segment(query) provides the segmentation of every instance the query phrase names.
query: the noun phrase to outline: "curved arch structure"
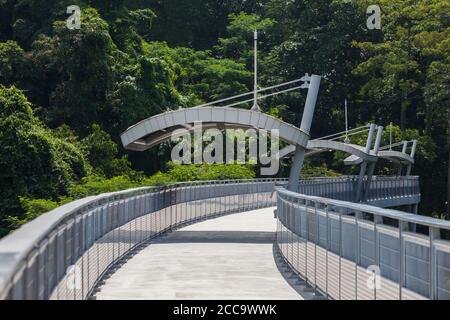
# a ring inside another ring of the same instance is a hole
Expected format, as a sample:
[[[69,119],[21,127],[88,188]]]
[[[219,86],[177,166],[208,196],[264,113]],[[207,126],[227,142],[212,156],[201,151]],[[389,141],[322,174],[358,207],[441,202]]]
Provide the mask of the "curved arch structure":
[[[329,140],[311,140],[308,144],[307,148],[313,150],[317,149],[325,151],[330,150],[340,151],[351,154],[357,156],[365,161],[370,162],[374,162],[377,160],[377,156],[372,152],[367,152],[365,147],[357,146],[359,145],[350,144],[342,142]]]
[[[369,162],[375,162],[377,159],[377,155],[375,155],[373,151],[369,152],[370,153],[366,152],[366,148],[358,145],[345,143],[343,142],[328,140],[310,140],[307,145],[307,149],[306,156],[311,156],[315,154],[325,152],[330,150],[337,151],[341,151],[352,155],[346,159],[353,158],[357,158],[361,160],[354,164],[360,164],[363,160]],[[295,150],[295,146],[288,146],[280,151],[280,158],[288,157],[292,155]]]
[[[144,120],[126,130],[121,136],[124,148],[135,151],[144,151],[154,146],[169,140],[175,137],[183,135],[186,130],[194,131],[196,122],[201,122],[203,128],[232,128],[253,129],[269,131],[277,128],[278,139],[296,147],[288,185],[289,190],[296,190],[303,163],[306,148],[309,138],[309,132],[313,117],[320,85],[321,77],[317,75],[306,76],[302,79],[306,83],[299,88],[307,88],[308,90],[300,128],[291,125],[273,117],[260,112],[257,107],[250,110],[227,107],[201,106],[167,112]],[[255,93],[255,104],[257,97]]]
[[[306,155],[312,155],[318,153],[324,152],[329,150],[340,151],[348,153],[356,159],[361,159],[361,161],[356,164],[361,164],[360,172],[358,180],[358,185],[355,200],[357,202],[361,201],[364,185],[366,185],[365,189],[368,190],[370,185],[375,166],[378,159],[378,153],[382,135],[383,127],[379,126],[375,141],[374,151],[371,147],[376,125],[372,124],[368,127],[370,127],[367,140],[365,147],[353,144],[337,141],[333,139],[329,140],[321,139],[311,140],[308,142]],[[293,152],[293,146],[289,146],[280,151],[280,158],[286,157]],[[363,181],[368,165],[369,167],[367,174],[367,183]]]
[[[213,127],[216,128],[235,128],[264,130],[269,131],[273,129],[279,129],[279,139],[294,146],[306,147],[309,138],[309,134],[303,130],[266,114],[256,111],[235,108],[219,107],[196,107],[192,108],[176,110],[157,115],[142,121],[126,130],[121,136],[123,145],[126,149],[136,151],[144,151],[171,139],[178,129],[194,130],[194,123],[201,121],[203,128]]]
[[[405,153],[400,152],[398,151],[387,150],[383,151],[379,151],[378,155],[380,158],[390,160],[397,163],[404,164],[414,164],[415,161],[414,158],[409,155]]]
[[[407,154],[402,152],[390,150],[383,150],[385,151],[380,151],[378,152],[378,156],[379,158],[388,160],[393,162],[399,164],[407,165],[414,164],[414,158]],[[353,155],[348,157],[343,161],[347,165],[357,165],[363,162],[363,159],[362,159],[356,155]]]

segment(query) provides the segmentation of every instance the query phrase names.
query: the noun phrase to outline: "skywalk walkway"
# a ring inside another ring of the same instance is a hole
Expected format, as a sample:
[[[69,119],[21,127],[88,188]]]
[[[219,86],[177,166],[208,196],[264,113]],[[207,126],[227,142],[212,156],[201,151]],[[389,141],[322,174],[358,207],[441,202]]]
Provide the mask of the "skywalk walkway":
[[[384,149],[380,147],[383,127],[378,126],[374,144],[376,126],[372,124],[363,128],[368,134],[365,148],[350,144],[347,135],[342,143],[330,136],[310,141],[310,130],[320,83],[320,76],[307,76],[289,83],[305,82],[301,86],[285,90],[309,88],[301,123],[299,128],[262,113],[257,105],[258,93],[269,89],[254,90],[254,107],[250,110],[232,108],[236,103],[222,107],[212,106],[229,98],[193,108],[167,112],[147,119],[129,128],[121,137],[124,147],[129,150],[143,151],[167,141],[180,129],[190,132],[199,120],[205,127],[253,129],[265,131],[279,129],[279,139],[289,144],[293,157],[289,178],[189,182],[127,190],[88,197],[66,204],[40,216],[0,241],[0,299],[55,299],[64,300],[93,298],[104,299],[294,299],[309,298],[352,299],[450,299],[450,222],[386,208],[416,206],[420,201],[419,177],[410,176],[416,144],[413,140],[410,155],[406,154],[408,143],[402,141],[402,152],[393,153],[391,144],[385,155],[388,160],[399,159],[401,166],[407,165],[405,177],[400,166],[398,176],[374,176],[376,161]],[[327,150],[345,151],[360,167],[359,176],[349,177],[299,179],[306,154]],[[368,278],[373,276],[374,288]],[[361,133],[357,127],[352,134]],[[275,206],[277,219],[272,215]]]
[[[273,213],[274,207],[215,218],[182,228],[156,240],[133,257],[107,279],[96,295],[96,299],[149,299],[153,300],[164,299],[235,299],[250,300],[271,299],[296,300],[304,298],[296,291],[302,289],[291,286],[285,278],[287,275],[274,258],[274,248],[276,224]]]

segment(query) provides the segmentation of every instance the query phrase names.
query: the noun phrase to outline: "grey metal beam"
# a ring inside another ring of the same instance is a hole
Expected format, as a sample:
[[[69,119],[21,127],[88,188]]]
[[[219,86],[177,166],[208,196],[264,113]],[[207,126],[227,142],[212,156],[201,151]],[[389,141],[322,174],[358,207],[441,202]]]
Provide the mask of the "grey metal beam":
[[[362,163],[360,169],[360,174],[359,172],[357,183],[357,187],[354,201],[357,202],[359,202],[361,198],[363,186],[363,181],[366,171],[368,163],[365,161],[363,162]]]
[[[376,164],[376,162],[371,162],[369,168],[367,175],[367,177],[366,188],[365,186],[363,201],[367,201],[369,191]],[[378,129],[375,143],[373,153],[376,155],[378,155],[382,137],[383,127],[379,125]],[[370,149],[370,144],[369,147]]]
[[[306,147],[309,136],[309,130],[306,132],[299,128],[263,113],[244,109],[224,107],[195,107],[197,108],[182,109],[168,112],[146,119],[131,127],[121,134],[121,140],[125,149],[139,151],[144,151],[156,145],[170,140],[175,133],[179,132],[179,129],[187,130],[186,127],[195,130],[191,126],[196,122],[201,121],[204,128],[241,128],[245,130],[251,128],[258,130],[264,130],[270,132],[271,129],[279,130],[279,136],[280,140],[295,146],[296,145]]]
[[[309,135],[316,104],[321,81],[321,77],[316,75],[312,75],[310,80],[308,92],[305,105],[301,123],[300,128],[301,131],[307,133],[309,139]],[[300,176],[306,150],[306,145],[301,145],[297,144],[296,146],[295,155],[292,164],[290,172],[288,188],[289,190],[296,191],[298,184],[298,180]]]

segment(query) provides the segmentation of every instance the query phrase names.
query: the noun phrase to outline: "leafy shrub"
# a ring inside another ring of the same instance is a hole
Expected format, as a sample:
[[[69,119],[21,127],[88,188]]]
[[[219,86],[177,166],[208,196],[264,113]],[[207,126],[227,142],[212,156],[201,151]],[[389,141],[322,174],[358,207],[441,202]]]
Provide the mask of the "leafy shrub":
[[[100,176],[89,176],[82,179],[80,183],[74,184],[69,187],[69,195],[76,199],[83,198],[89,196],[129,189],[136,188],[140,186],[139,182],[131,180],[129,176],[119,176],[108,179]]]
[[[16,229],[41,215],[42,214],[50,211],[58,207],[59,203],[54,201],[43,199],[32,199],[20,197],[20,203],[22,207],[25,211],[23,214],[12,216],[7,216],[5,219],[9,229],[12,230]]]
[[[323,164],[320,166],[313,167],[311,166],[305,165],[302,170],[302,177],[309,177],[307,176],[316,177],[336,177],[341,176],[341,174],[336,172],[336,171],[330,169],[325,165],[327,164]]]
[[[22,210],[19,197],[54,199],[66,194],[69,186],[88,174],[90,169],[82,151],[78,147],[67,141],[55,137],[52,131],[43,125],[34,115],[31,105],[21,91],[14,87],[8,88],[0,86],[0,195],[0,225],[6,213],[11,216],[18,215]]]
[[[173,177],[166,173],[158,172],[157,173],[153,175],[150,177],[143,179],[141,183],[142,186],[159,186],[168,185],[176,182],[173,178]]]
[[[255,178],[255,173],[251,166],[234,164],[208,164],[204,163],[200,164],[181,165],[170,162],[168,166],[169,170],[167,174],[175,181],[190,181],[213,180],[240,179],[250,179]]]
[[[108,178],[125,174],[131,171],[131,165],[126,156],[118,159],[118,148],[116,143],[111,139],[110,135],[101,129],[99,125],[95,124],[92,127],[92,132],[85,138],[81,142],[90,162],[97,174],[104,175]]]

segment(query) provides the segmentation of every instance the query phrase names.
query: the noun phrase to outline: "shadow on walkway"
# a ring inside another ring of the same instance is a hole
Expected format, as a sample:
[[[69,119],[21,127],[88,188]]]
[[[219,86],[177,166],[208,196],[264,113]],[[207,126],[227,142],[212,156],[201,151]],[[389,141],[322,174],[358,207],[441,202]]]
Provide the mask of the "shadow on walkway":
[[[252,243],[256,244],[261,243],[273,243],[275,239],[275,232],[253,231],[176,231],[156,241],[158,244],[171,243],[169,244],[178,243]]]

